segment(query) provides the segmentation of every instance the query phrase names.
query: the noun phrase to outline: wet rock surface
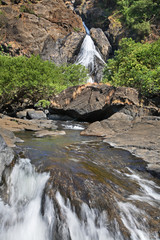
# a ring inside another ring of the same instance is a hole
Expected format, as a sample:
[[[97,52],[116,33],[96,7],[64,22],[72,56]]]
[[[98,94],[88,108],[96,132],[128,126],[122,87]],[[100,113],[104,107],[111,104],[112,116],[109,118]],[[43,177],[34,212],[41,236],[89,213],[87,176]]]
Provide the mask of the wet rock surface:
[[[46,171],[50,173],[50,178],[46,185],[45,191],[54,202],[55,214],[62,223],[64,220],[64,212],[57,199],[57,192],[60,192],[63,197],[66,211],[69,207],[82,221],[81,208],[83,203],[87,204],[91,209],[95,209],[101,213],[105,213],[107,217],[106,221],[108,232],[115,234],[116,224],[118,225],[118,232],[122,233],[123,239],[130,240],[131,236],[122,219],[122,213],[127,220],[130,225],[129,217],[134,216],[139,226],[133,230],[136,231],[146,226],[144,220],[148,223],[147,228],[151,232],[158,232],[159,224],[158,201],[151,198],[145,191],[143,192],[141,184],[145,183],[152,178],[148,173],[145,172],[145,162],[141,159],[131,155],[129,152],[111,147],[99,138],[93,138],[81,136],[75,131],[67,132],[66,136],[60,136],[61,140],[51,138],[39,139],[28,138],[24,143],[25,147],[29,147],[28,151],[31,156],[32,161],[40,171]],[[61,223],[59,223],[57,231],[53,233],[61,237]],[[120,117],[126,120],[126,117],[122,116]],[[113,239],[119,239],[117,236]]]
[[[33,135],[38,138],[39,138],[47,136],[54,136],[65,135],[66,134],[65,131],[53,131],[45,130],[41,130],[39,131],[35,131],[37,132]]]
[[[99,122],[95,122],[92,124],[85,130],[81,133],[82,135],[95,136],[101,136],[105,138],[104,141],[110,144],[115,147],[122,148],[129,151],[133,154],[144,159],[148,163],[148,170],[155,171],[158,175],[160,171],[160,118],[152,116],[145,116],[140,118],[138,117],[135,118],[130,116],[123,113],[117,113],[105,120]]]
[[[2,174],[6,166],[9,166],[13,160],[15,156],[14,152],[13,151],[10,147],[8,147],[6,143],[0,133],[0,184],[2,180]]]

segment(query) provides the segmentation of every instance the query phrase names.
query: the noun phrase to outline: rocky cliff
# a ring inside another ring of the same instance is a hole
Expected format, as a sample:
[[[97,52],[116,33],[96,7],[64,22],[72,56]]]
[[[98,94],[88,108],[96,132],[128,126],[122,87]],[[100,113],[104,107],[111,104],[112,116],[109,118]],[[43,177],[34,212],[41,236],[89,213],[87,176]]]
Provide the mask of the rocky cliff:
[[[1,34],[0,43],[2,47],[5,52],[9,52],[13,55],[18,55],[23,54],[29,56],[32,54],[40,54],[44,46],[44,43],[49,36],[54,42],[58,39],[62,39],[72,32],[85,32],[81,18],[72,10],[68,9],[63,0],[54,0],[46,1],[48,0],[34,1],[21,1],[17,0],[13,1],[7,0],[2,0],[0,6],[0,32]]]

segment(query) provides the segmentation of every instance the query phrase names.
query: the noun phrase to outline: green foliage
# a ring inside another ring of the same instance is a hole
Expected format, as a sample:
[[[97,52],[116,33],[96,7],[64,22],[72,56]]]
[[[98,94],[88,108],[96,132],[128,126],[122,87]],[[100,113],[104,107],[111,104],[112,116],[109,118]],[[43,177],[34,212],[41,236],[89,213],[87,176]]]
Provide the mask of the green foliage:
[[[82,30],[80,28],[76,27],[74,27],[74,31],[76,32],[80,32]]]
[[[160,93],[160,40],[150,44],[148,43],[143,44],[141,43],[137,43],[130,38],[124,38],[120,43],[120,49],[115,53],[115,57],[109,60],[105,68],[103,82],[110,82],[116,86],[124,86],[137,88],[142,94],[146,95],[150,95]]]
[[[118,6],[119,4],[120,12],[121,12],[123,16],[123,20],[127,25],[127,26],[135,31],[135,32],[143,37],[145,35],[149,34],[150,30],[150,23],[157,18],[159,18],[160,12],[160,1],[158,0],[117,0]]]
[[[43,99],[41,100],[40,100],[34,105],[37,107],[48,108],[50,105],[50,101]]]
[[[27,98],[31,99],[35,104],[39,100],[43,99],[45,100],[49,99],[50,96],[59,92],[70,86],[77,85],[85,82],[87,78],[87,70],[83,66],[79,65],[75,65],[57,66],[53,63],[48,61],[44,61],[38,56],[33,56],[29,58],[23,56],[17,57],[13,57],[0,55],[0,99],[2,102],[6,102],[10,100],[23,98]]]

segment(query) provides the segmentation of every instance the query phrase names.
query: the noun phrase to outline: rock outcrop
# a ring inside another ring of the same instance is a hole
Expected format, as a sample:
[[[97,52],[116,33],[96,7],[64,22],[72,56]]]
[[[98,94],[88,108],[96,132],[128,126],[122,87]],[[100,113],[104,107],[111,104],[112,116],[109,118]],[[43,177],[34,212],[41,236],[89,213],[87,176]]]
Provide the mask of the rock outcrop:
[[[148,164],[148,170],[154,172],[160,176],[160,150],[159,152],[160,146],[160,117],[151,116],[137,117],[133,117],[122,112],[114,113],[116,114],[107,119],[99,122],[99,121],[93,123],[85,130],[80,135],[95,136],[99,136],[104,137],[104,141],[115,147],[121,148],[129,151],[133,154],[145,160]]]
[[[0,5],[0,12],[1,10],[0,18],[0,29],[1,37],[0,42],[5,51],[9,52],[13,55],[25,54],[25,55],[29,56],[32,54],[40,54],[43,48],[44,43],[49,36],[55,41],[58,39],[62,39],[66,36],[72,32],[77,31],[85,31],[82,22],[81,18],[70,9],[68,9],[62,0],[53,0],[47,1],[47,0],[27,2],[22,0],[13,4],[13,1],[7,1],[5,5]]]
[[[106,61],[108,59],[110,52],[111,54],[112,48],[106,36],[102,30],[101,28],[93,28],[90,30],[90,34],[92,38],[93,39],[95,44],[98,48],[100,51],[102,55],[104,60]]]
[[[44,46],[41,54],[41,58],[44,60],[50,60],[56,63],[56,64],[73,63],[74,63],[79,52],[82,42],[84,38],[85,34],[81,32],[72,32],[64,38],[63,39],[59,39],[56,41],[50,36],[48,36],[44,43]]]
[[[122,110],[128,114],[136,116],[137,115],[149,115],[153,112],[158,110],[154,108],[141,107],[138,93],[134,88],[116,87],[118,88],[105,84],[87,84],[81,86],[71,87],[65,90],[51,100],[50,112],[56,114],[64,114],[76,119],[79,120],[92,122],[110,117],[112,115],[116,112]]]

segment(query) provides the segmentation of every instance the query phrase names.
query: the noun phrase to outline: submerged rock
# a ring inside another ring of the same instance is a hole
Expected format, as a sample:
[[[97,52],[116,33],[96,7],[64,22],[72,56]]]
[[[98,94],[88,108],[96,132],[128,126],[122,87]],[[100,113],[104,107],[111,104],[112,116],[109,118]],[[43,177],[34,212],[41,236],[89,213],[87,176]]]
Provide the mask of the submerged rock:
[[[35,137],[39,138],[47,136],[56,136],[65,135],[66,134],[65,131],[55,131],[43,130],[39,130],[41,131],[37,131],[34,135]]]

